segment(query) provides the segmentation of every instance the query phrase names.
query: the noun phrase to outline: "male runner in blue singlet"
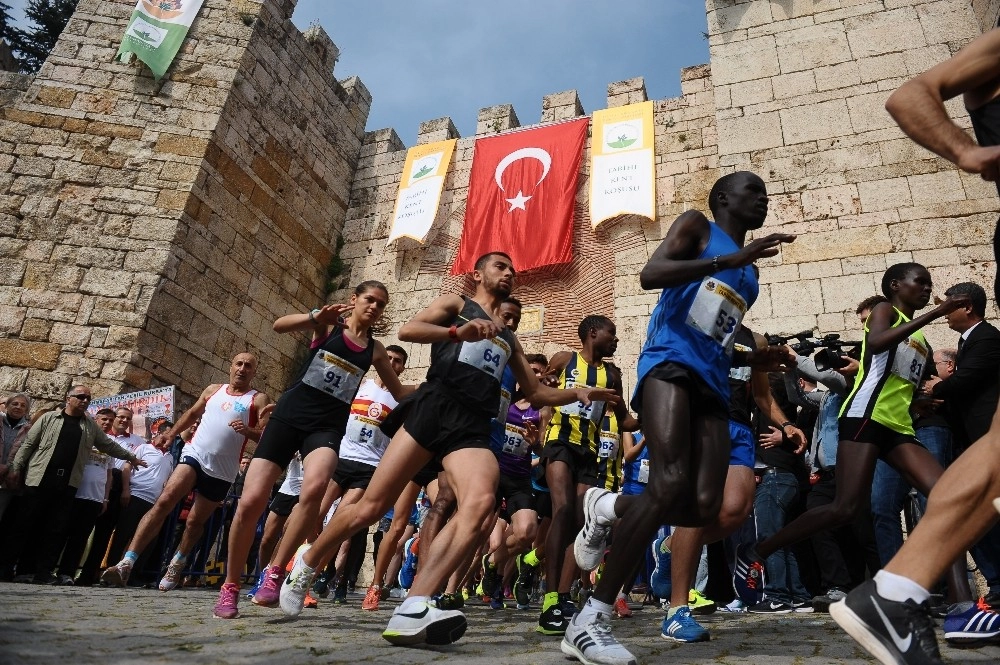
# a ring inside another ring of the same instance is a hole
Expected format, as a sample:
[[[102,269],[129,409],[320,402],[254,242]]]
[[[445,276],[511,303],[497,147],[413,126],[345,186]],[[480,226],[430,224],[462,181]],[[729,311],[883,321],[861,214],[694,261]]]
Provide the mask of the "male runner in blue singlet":
[[[647,340],[638,362],[638,382],[631,406],[642,418],[650,460],[650,476],[645,492],[637,496],[616,495],[594,487],[585,496],[585,524],[574,545],[577,559],[582,568],[593,568],[600,559],[610,525],[616,517],[622,518],[605,569],[590,601],[569,623],[561,647],[564,653],[587,663],[634,665],[636,659],[610,635],[610,618],[615,597],[660,524],[685,526],[705,526],[718,515],[727,473],[730,450],[728,426],[729,367],[750,364],[763,369],[784,367],[793,362],[786,350],[773,347],[733,353],[733,345],[744,314],[758,296],[758,280],[751,265],[759,258],[777,255],[780,244],[795,240],[793,234],[772,234],[744,245],[747,233],[763,226],[769,204],[764,181],[751,172],[737,172],[718,179],[710,193],[708,203],[716,222],[697,211],[684,212],[673,224],[639,276],[644,289],[663,289],[650,321]]]

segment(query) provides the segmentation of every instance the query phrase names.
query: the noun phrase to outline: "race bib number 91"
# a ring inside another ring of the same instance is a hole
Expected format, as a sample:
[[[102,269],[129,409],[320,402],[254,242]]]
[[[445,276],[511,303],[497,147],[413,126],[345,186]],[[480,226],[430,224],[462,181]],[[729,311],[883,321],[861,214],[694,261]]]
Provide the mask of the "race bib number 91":
[[[463,342],[457,361],[473,366],[496,379],[500,380],[504,369],[511,354],[511,349],[507,342],[501,337],[495,337],[490,339],[473,342]]]
[[[713,277],[705,277],[689,310],[687,318],[687,324],[703,333],[724,347],[727,353],[731,352],[736,333],[747,310],[747,305],[743,298],[728,285]]]
[[[351,404],[357,392],[364,374],[358,367],[327,351],[321,350],[314,357],[302,379],[303,383],[319,390],[339,400]]]

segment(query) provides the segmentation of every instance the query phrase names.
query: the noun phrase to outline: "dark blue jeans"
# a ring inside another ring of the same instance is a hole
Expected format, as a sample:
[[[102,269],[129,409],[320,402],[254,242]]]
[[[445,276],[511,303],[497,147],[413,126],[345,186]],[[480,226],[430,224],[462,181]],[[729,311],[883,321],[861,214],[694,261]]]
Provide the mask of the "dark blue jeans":
[[[755,493],[754,509],[758,540],[772,536],[780,530],[786,523],[799,498],[799,482],[795,475],[772,469],[764,473]],[[797,560],[790,547],[776,551],[765,560],[765,598],[777,602],[789,603],[809,600],[811,596],[801,583]]]
[[[877,546],[882,565],[886,565],[902,546],[903,540],[900,514],[912,488],[900,474],[882,459],[877,461],[872,487],[871,501],[873,521]],[[946,427],[924,427],[916,430],[917,438],[939,462],[944,468],[952,462],[952,437],[950,429]],[[922,496],[919,499],[922,513],[926,508],[926,498]]]

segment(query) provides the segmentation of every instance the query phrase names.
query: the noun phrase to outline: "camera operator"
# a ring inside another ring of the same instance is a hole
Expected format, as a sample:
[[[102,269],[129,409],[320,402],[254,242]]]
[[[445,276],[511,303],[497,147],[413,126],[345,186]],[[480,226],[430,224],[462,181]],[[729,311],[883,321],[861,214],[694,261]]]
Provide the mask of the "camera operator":
[[[939,376],[924,382],[924,393],[935,400],[943,400],[943,414],[948,420],[954,434],[954,455],[958,455],[988,431],[1000,396],[1000,331],[984,319],[987,303],[985,290],[975,283],[965,282],[953,286],[945,291],[946,295],[961,294],[969,296],[969,306],[957,310],[947,315],[946,320],[950,328],[960,335],[953,373],[948,376],[941,372],[947,365],[936,363]],[[994,526],[970,551],[990,587],[985,601],[994,607],[1000,606],[1000,527]]]
[[[810,479],[811,488],[806,499],[807,510],[832,503],[835,495],[836,458],[839,441],[838,415],[844,400],[853,384],[859,365],[857,358],[848,354],[841,368],[819,370],[815,359],[797,355],[797,376],[786,375],[785,382],[789,400],[800,405],[811,404],[819,409],[807,460],[811,472]],[[830,604],[844,597],[847,590],[864,580],[866,567],[873,573],[880,566],[876,547],[870,511],[862,511],[851,525],[813,535],[811,541],[820,570],[821,583],[827,592],[812,599],[813,607],[818,611],[827,611]],[[863,325],[873,306],[885,300],[883,296],[873,296],[861,302],[855,311]],[[828,390],[804,390],[802,379],[814,383],[822,383]]]

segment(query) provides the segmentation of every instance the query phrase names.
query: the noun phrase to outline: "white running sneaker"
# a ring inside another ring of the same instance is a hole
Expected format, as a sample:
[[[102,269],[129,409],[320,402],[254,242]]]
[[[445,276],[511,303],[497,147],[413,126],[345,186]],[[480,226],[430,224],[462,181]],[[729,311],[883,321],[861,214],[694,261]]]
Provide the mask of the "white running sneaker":
[[[106,569],[102,574],[100,580],[102,585],[106,586],[125,587],[127,582],[133,565],[126,559],[124,559],[117,564]]]
[[[177,587],[180,582],[186,563],[186,559],[179,560],[172,558],[165,572],[158,585],[159,590],[163,592],[167,592]]]
[[[298,616],[303,610],[306,597],[312,586],[317,571],[304,563],[304,554],[310,549],[307,547],[298,553],[292,569],[288,574],[281,586],[279,603],[282,610],[287,616]]]
[[[596,505],[600,499],[611,492],[602,488],[592,487],[586,491],[584,499],[584,526],[577,535],[574,542],[574,554],[577,564],[585,571],[590,571],[595,569],[599,566],[605,551],[612,522],[597,513]]]
[[[394,611],[386,628],[382,634],[383,638],[397,646],[412,646],[421,644],[436,645],[445,645],[453,643],[463,636],[467,627],[466,618],[462,612],[455,610],[441,610],[427,601],[409,603],[405,610],[402,604]]]
[[[565,655],[576,658],[586,665],[637,665],[637,659],[617,641],[611,632],[610,616],[598,611],[587,623],[583,613],[578,613],[568,624],[561,645],[561,650]]]

